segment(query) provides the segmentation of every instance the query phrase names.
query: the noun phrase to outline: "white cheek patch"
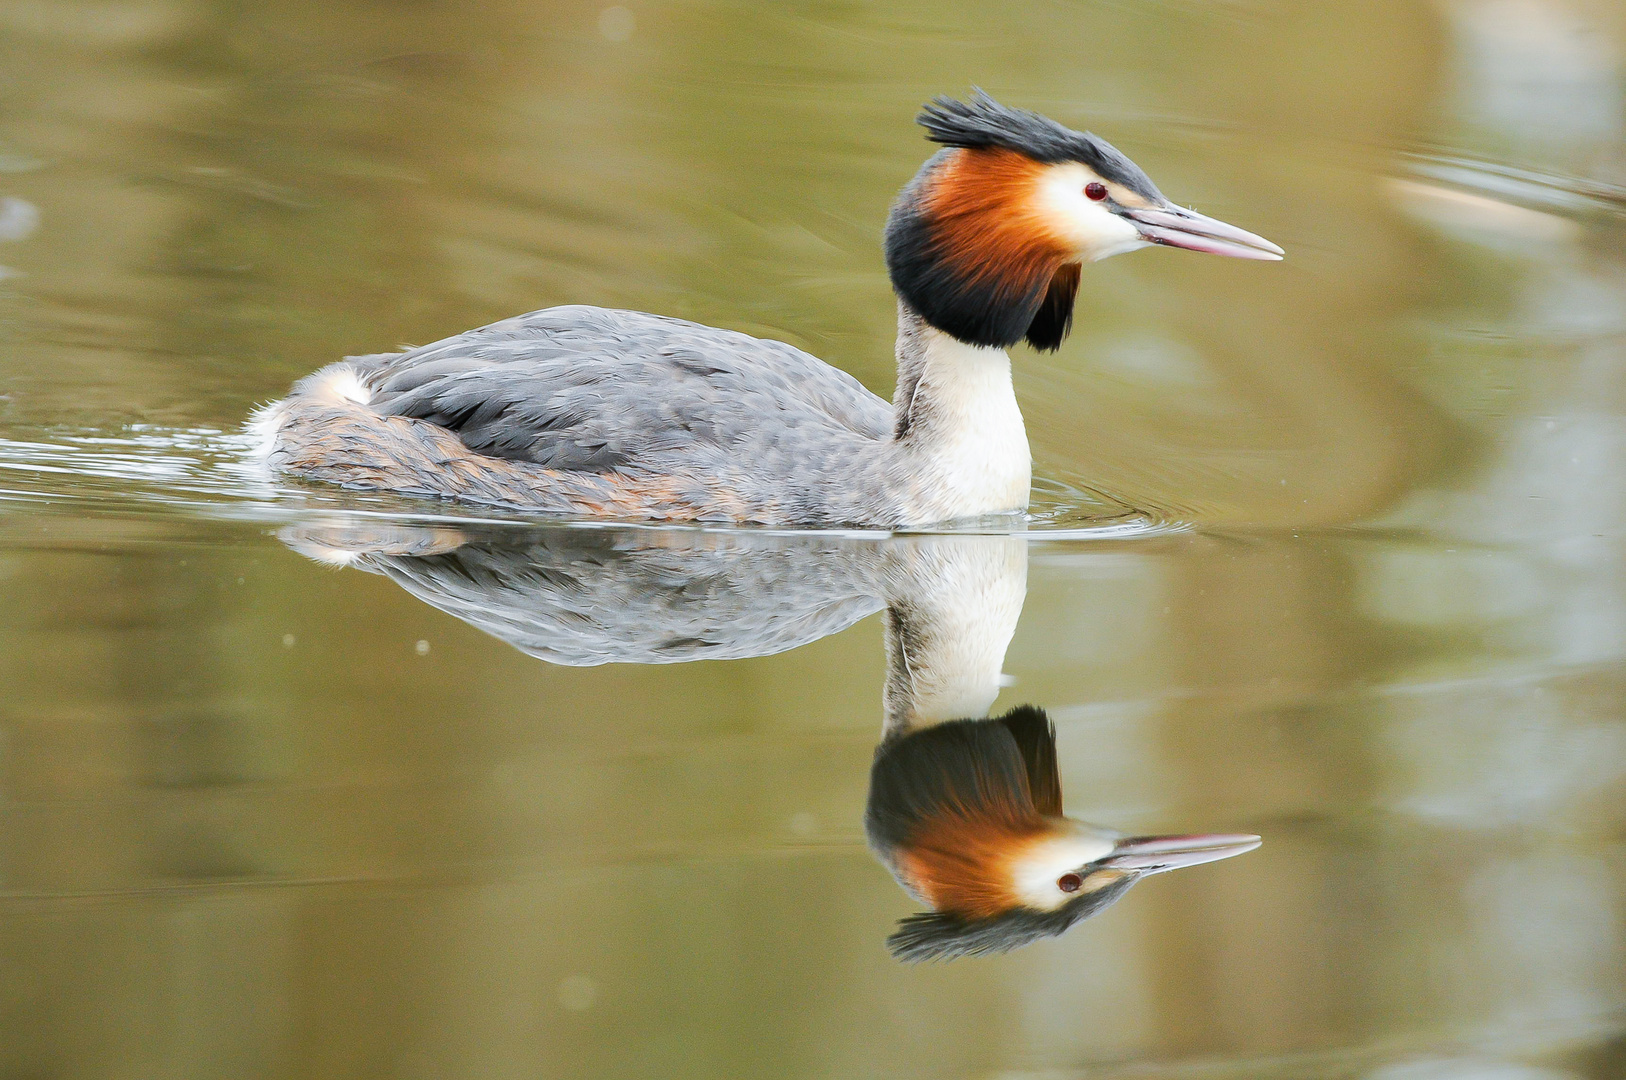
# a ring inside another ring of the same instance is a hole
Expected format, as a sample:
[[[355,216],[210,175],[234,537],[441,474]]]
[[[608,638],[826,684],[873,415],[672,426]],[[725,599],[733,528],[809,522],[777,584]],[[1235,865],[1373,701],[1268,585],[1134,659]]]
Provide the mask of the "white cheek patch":
[[[1084,193],[1084,189],[1095,177],[1081,165],[1070,164],[1052,167],[1040,183],[1037,194],[1040,210],[1069,244],[1081,261],[1094,261],[1146,247],[1150,244],[1135,225],[1107,208],[1104,202],[1091,201]]]
[[[1058,888],[1057,881],[1062,875],[1072,872],[1111,853],[1115,846],[1114,840],[1108,836],[1083,832],[1075,832],[1048,838],[1033,845],[1013,865],[1013,891],[1023,904],[1037,910],[1055,910],[1072,897]]]

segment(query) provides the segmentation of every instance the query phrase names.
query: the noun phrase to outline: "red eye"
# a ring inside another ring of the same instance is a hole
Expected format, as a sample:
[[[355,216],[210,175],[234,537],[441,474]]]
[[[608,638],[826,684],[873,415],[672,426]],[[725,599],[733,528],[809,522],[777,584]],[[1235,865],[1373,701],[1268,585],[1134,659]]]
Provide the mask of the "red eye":
[[[1057,882],[1058,888],[1065,893],[1072,893],[1077,891],[1082,887],[1083,879],[1079,874],[1069,873],[1060,877]]]
[[[1108,190],[1104,184],[1097,182],[1091,182],[1084,187],[1084,192],[1087,197],[1094,201],[1100,201],[1106,198],[1108,194]]]

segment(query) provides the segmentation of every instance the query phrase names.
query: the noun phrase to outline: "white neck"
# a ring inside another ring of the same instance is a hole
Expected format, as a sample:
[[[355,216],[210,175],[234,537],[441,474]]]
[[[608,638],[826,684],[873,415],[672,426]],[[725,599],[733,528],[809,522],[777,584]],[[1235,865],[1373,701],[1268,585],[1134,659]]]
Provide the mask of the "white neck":
[[[886,737],[949,720],[984,717],[1000,691],[1003,662],[1021,612],[1026,591],[1027,540],[1019,536],[959,536],[899,538],[888,549],[883,582],[888,606],[885,628],[889,667],[883,695]]]
[[[1009,356],[1003,349],[969,346],[924,323],[911,309],[900,303],[898,347],[899,379],[894,401],[895,439],[913,481],[914,520],[933,522],[1026,510],[1031,482],[1031,455],[1012,383]]]

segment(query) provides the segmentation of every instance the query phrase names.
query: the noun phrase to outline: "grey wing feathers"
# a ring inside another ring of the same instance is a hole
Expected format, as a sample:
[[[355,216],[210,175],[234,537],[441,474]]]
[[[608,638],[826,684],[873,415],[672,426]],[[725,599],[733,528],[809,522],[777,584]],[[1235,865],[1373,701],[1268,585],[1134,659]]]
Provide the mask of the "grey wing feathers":
[[[667,453],[737,452],[787,429],[809,429],[884,440],[890,431],[890,407],[850,376],[789,345],[643,313],[576,306],[548,309],[509,319],[401,354],[376,367],[377,356],[352,360],[373,391],[372,404],[379,412],[428,420],[453,431],[475,452],[562,469],[601,472],[644,461],[654,465]]]

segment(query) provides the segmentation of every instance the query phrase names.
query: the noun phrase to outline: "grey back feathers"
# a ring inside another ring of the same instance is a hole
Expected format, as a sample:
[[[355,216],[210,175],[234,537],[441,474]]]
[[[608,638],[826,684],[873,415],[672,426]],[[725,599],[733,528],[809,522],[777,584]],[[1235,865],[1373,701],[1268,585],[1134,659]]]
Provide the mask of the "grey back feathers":
[[[509,319],[402,354],[374,378],[372,405],[381,413],[428,420],[455,432],[470,449],[497,457],[531,462],[548,468],[599,471],[632,467],[659,472],[663,453],[711,449],[716,456],[745,451],[767,456],[786,449],[775,444],[786,431],[841,441],[885,439],[891,424],[891,408],[850,376],[789,345],[657,315],[569,305]],[[764,424],[764,413],[786,414],[781,425]]]
[[[655,315],[582,306],[534,311],[387,358],[359,357],[348,362],[370,394],[369,413],[429,422],[480,457],[460,471],[407,425],[374,425],[377,447],[299,433],[305,448],[290,439],[270,458],[273,466],[362,487],[378,486],[565,513],[663,520],[713,520],[802,525],[905,524],[917,517],[920,494],[931,495],[936,478],[921,475],[892,439],[894,408],[846,373],[786,344]],[[293,419],[314,415],[313,397],[297,392],[284,407]],[[379,461],[400,477],[379,485]],[[502,481],[462,492],[493,472]]]

